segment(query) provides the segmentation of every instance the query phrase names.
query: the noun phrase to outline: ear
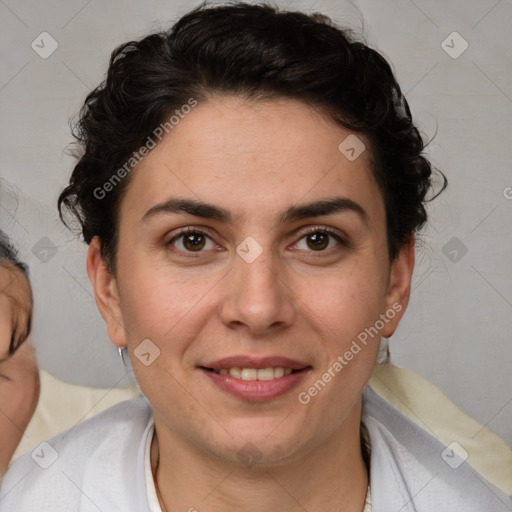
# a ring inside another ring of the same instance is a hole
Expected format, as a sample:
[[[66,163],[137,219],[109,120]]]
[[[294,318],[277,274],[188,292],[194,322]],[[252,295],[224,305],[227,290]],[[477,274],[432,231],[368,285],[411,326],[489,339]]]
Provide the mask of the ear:
[[[89,246],[87,258],[87,271],[93,288],[97,306],[106,324],[108,335],[113,344],[119,347],[126,347],[126,339],[120,303],[119,293],[115,276],[106,264],[101,253],[101,243],[99,237],[94,237]]]
[[[407,307],[409,301],[411,281],[415,260],[415,238],[412,234],[409,242],[403,245],[400,249],[396,257],[391,263],[386,300],[387,316],[389,320],[382,331],[382,336],[389,338],[395,331]]]

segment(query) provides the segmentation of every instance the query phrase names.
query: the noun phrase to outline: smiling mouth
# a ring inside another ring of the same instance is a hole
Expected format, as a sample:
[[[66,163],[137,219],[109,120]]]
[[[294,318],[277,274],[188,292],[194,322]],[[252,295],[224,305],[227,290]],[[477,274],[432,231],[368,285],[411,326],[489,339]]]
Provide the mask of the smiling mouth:
[[[267,367],[258,369],[254,368],[244,368],[238,367],[214,369],[213,368],[201,367],[203,369],[220,375],[224,375],[245,381],[268,381],[282,378],[291,374],[301,372],[309,368],[309,367],[301,369],[296,369],[281,367]]]
[[[216,387],[241,400],[253,402],[265,402],[276,399],[287,394],[301,383],[312,367],[298,361],[283,357],[254,358],[243,356],[236,356],[226,358],[213,362],[198,367]]]

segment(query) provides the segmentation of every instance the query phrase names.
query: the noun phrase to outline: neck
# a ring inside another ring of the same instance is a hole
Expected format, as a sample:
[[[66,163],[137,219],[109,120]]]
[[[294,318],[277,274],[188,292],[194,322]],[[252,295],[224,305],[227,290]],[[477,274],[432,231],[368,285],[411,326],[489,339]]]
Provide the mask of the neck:
[[[295,511],[299,509],[311,512],[359,512],[363,510],[368,483],[368,472],[363,458],[360,440],[361,403],[359,403],[355,414],[351,414],[327,442],[317,447],[299,460],[281,466],[247,467],[226,462],[210,456],[160,428],[155,417],[155,432],[151,449],[151,460],[162,511],[179,510],[211,512],[239,509],[249,512],[264,512],[275,509],[285,512]]]

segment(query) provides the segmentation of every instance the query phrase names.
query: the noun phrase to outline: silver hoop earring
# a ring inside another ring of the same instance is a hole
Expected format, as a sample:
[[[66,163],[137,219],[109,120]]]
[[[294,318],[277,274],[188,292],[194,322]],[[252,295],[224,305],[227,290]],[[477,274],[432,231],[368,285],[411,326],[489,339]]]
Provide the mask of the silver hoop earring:
[[[124,352],[127,350],[126,347],[118,347],[118,353],[126,370],[129,370],[124,357]]]

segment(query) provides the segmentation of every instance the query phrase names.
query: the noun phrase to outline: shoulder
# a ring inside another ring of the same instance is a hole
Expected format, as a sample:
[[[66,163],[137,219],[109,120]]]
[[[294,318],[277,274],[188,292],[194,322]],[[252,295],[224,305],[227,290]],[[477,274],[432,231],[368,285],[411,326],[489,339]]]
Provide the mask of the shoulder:
[[[0,491],[0,510],[16,510],[20,512],[62,510],[71,508],[82,510],[117,510],[125,502],[125,509],[133,508],[137,486],[145,485],[143,461],[145,438],[153,422],[151,409],[146,399],[142,397],[120,403],[90,419],[42,443],[31,452],[23,456],[10,467],[3,481]]]
[[[412,421],[396,407],[380,396],[368,386],[364,392],[363,422],[367,428],[371,446],[370,477],[373,507],[375,512],[391,510],[422,512],[447,509],[474,512],[485,510],[500,512],[510,511],[512,504],[511,498],[482,477],[467,461],[467,454],[459,443],[444,444],[435,436],[436,432],[430,428],[427,419],[418,417],[418,423]]]

